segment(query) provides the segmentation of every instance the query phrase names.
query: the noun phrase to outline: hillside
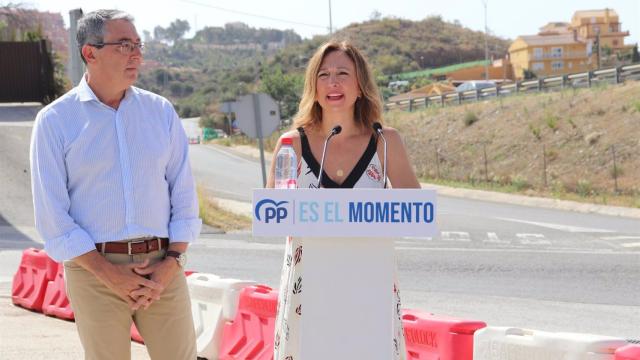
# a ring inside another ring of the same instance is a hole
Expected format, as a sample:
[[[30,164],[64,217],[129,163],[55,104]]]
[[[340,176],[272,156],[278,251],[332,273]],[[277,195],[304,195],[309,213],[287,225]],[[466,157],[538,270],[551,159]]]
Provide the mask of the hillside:
[[[159,41],[149,41],[146,54],[147,66],[140,80],[141,86],[163,94],[175,102],[181,115],[185,117],[215,113],[218,103],[259,89],[261,79],[281,71],[288,83],[299,83],[309,58],[320,44],[328,40],[329,36],[318,36],[308,40],[303,40],[291,30],[254,29],[240,22],[214,28],[208,27],[201,30],[192,38],[177,41],[171,46]],[[377,75],[390,75],[401,72],[414,71],[484,58],[484,34],[468,29],[459,24],[446,22],[439,17],[430,17],[421,21],[387,18],[352,24],[336,32],[333,36],[340,39],[349,39],[362,49],[371,62]],[[490,35],[489,46],[492,55],[503,56],[508,46],[508,41]],[[286,94],[286,99],[275,98],[286,103],[287,108],[294,108],[301,89],[297,87]],[[290,111],[285,111],[286,115],[292,115]]]
[[[387,18],[352,24],[336,32],[333,37],[340,39],[348,39],[358,46],[367,55],[377,74],[391,75],[397,73],[450,65],[484,58],[484,34],[464,27],[458,23],[445,22],[440,16],[432,16],[420,21],[414,21],[396,18]],[[304,65],[305,61],[321,43],[327,40],[329,36],[317,36],[312,39],[286,48],[275,57],[274,61],[282,64],[287,69],[294,69]],[[509,46],[508,40],[489,35],[488,40],[490,56],[503,57]]]
[[[537,94],[519,95],[470,104],[443,108],[432,108],[411,113],[396,111],[385,114],[386,123],[399,129],[403,135],[411,158],[420,177],[478,183],[488,180],[488,184],[503,185],[517,191],[548,196],[573,197],[589,197],[596,202],[640,207],[640,90],[640,82],[631,81],[623,85],[602,85],[594,88]],[[615,174],[617,178],[617,188],[624,199],[612,199],[615,188]],[[485,150],[488,173],[485,173]],[[614,170],[614,152],[617,165]],[[545,163],[547,184],[545,187]]]

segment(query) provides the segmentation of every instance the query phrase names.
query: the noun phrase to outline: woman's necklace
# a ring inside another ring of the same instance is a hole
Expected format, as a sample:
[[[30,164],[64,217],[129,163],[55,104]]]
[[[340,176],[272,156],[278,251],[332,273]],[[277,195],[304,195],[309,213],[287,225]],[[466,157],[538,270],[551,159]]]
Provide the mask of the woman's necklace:
[[[338,169],[336,173],[336,174],[338,177],[342,177],[344,173],[342,169]]]

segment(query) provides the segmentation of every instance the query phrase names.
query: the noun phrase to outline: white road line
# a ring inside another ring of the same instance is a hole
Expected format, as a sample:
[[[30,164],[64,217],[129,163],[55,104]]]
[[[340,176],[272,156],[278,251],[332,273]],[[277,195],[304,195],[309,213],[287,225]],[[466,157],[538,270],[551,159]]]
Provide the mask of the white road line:
[[[591,254],[614,255],[629,255],[634,253],[627,251],[614,251],[606,249],[599,249],[591,251],[585,250],[573,250],[565,248],[559,249],[541,249],[519,248],[515,249],[511,248],[455,248],[427,247],[396,247],[396,250],[405,251],[447,251],[470,252],[494,252],[517,253],[544,253],[573,254]]]
[[[519,240],[521,244],[526,245],[549,245],[552,243],[548,240],[544,238],[546,237],[542,234],[530,233],[517,233],[516,236]]]
[[[600,239],[605,240],[634,240],[639,239],[640,241],[640,236],[612,236],[608,237],[600,237]]]
[[[632,248],[636,247],[640,248],[640,242],[635,242],[637,243],[623,243],[619,245],[626,248]]]
[[[574,233],[615,233],[616,231],[604,229],[590,228],[559,224],[540,222],[529,221],[517,219],[509,218],[504,218],[498,217],[495,219],[501,220],[521,223],[533,225],[552,229]]]
[[[447,241],[466,242],[470,242],[471,240],[470,236],[468,232],[452,231],[442,231],[441,233],[441,237],[442,241]]]
[[[483,242],[495,244],[508,244],[511,242],[508,240],[503,240],[499,239],[499,238],[495,232],[488,232],[487,235],[487,239],[484,239]]]
[[[234,159],[248,163],[255,163],[255,161],[249,160],[245,158],[239,156],[229,151],[223,150],[213,146],[204,145],[203,144],[204,148],[212,150],[225,155]]]
[[[1,122],[0,120],[0,126],[11,127],[32,127],[34,123],[33,121],[29,121],[19,122],[18,121],[14,122]]]

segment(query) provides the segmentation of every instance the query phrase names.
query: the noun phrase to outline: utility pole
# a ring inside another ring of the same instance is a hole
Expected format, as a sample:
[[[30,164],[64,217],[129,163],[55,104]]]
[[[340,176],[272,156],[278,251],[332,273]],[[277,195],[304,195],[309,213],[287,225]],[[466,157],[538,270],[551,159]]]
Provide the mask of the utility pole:
[[[487,14],[487,6],[488,0],[483,0],[484,10],[485,32],[484,41],[485,39],[485,80],[489,80],[489,69],[488,42],[488,35]]]
[[[78,8],[69,11],[70,26],[69,33],[69,75],[73,86],[77,85],[81,80],[84,73],[84,65],[80,56],[79,48],[76,37],[77,29],[77,22],[83,15],[82,9]]]
[[[332,20],[332,18],[331,1],[332,0],[328,0],[329,8],[329,27],[330,35],[334,34],[333,33]]]
[[[600,37],[600,33],[599,29],[596,33],[596,41],[597,47],[596,45],[597,57],[597,69],[600,69],[601,65],[601,54]]]

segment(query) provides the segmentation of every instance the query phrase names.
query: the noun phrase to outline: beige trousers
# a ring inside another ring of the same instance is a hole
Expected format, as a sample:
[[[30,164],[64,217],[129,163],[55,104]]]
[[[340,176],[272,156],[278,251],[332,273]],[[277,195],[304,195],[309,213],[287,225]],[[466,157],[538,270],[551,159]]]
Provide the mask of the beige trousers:
[[[66,290],[73,310],[78,331],[85,353],[85,360],[127,360],[131,358],[130,326],[134,322],[143,339],[152,360],[196,360],[196,341],[188,289],[184,273],[177,273],[173,280],[162,293],[160,300],[156,301],[146,310],[142,309],[134,311],[129,308],[127,303],[109,289],[91,273],[72,261],[64,261]],[[104,254],[105,258],[112,263],[117,264],[138,263],[149,257],[151,263],[162,261],[164,250],[149,253],[131,256],[124,254]]]

